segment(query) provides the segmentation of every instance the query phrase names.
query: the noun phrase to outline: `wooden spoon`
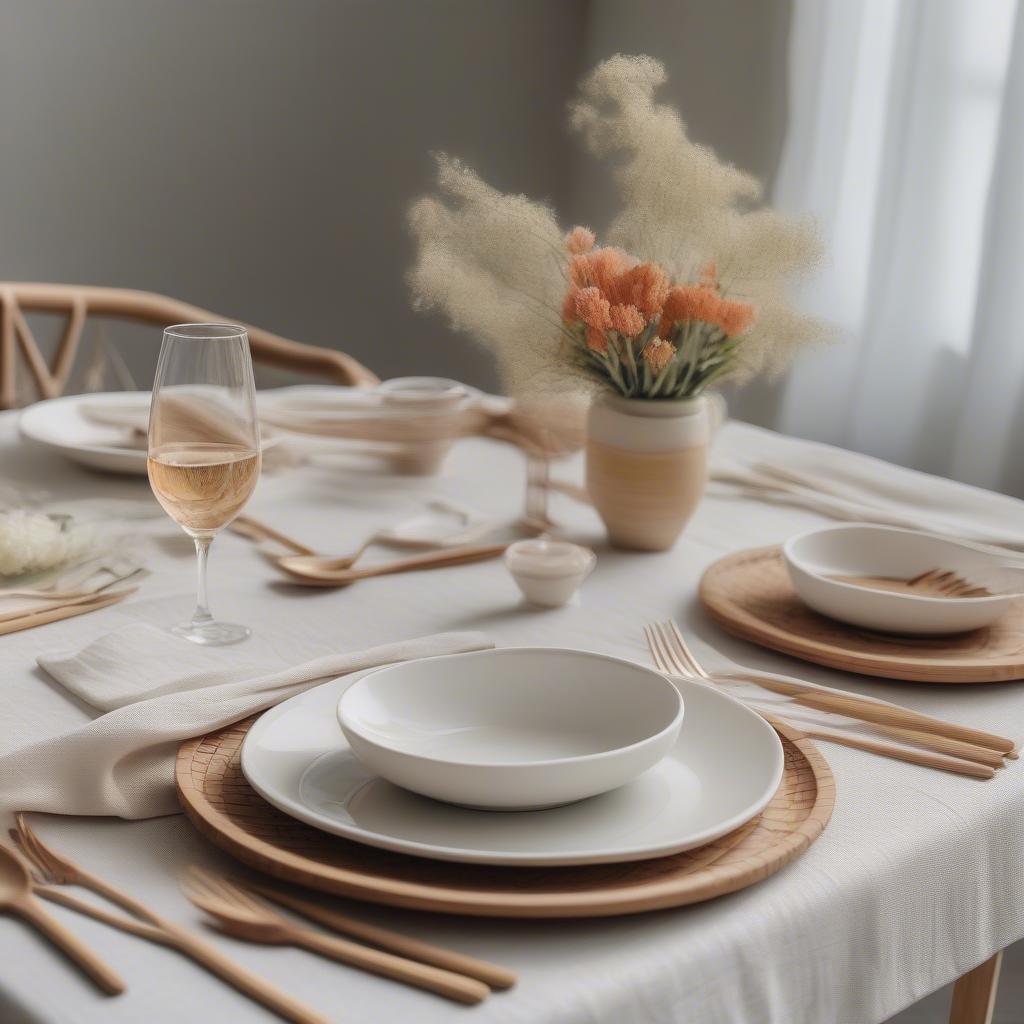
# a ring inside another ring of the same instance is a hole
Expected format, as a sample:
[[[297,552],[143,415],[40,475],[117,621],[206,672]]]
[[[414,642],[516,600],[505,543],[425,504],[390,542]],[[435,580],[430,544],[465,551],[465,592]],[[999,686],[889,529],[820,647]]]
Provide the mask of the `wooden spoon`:
[[[313,549],[257,520],[250,516],[240,515],[229,524],[228,529],[233,532],[248,539],[257,541],[270,540],[277,543],[298,555],[315,555]]]
[[[486,546],[466,545],[380,563],[359,568],[350,568],[352,562],[347,558],[340,559],[323,556],[285,556],[275,559],[275,564],[295,580],[306,585],[339,587],[348,585],[358,580],[376,576],[425,569],[439,568],[494,558],[506,551],[507,544],[495,544]]]
[[[122,979],[77,937],[46,911],[32,893],[32,881],[27,868],[18,855],[4,846],[0,846],[0,911],[18,915],[33,926],[59,948],[83,970],[106,995],[122,994],[126,987]]]

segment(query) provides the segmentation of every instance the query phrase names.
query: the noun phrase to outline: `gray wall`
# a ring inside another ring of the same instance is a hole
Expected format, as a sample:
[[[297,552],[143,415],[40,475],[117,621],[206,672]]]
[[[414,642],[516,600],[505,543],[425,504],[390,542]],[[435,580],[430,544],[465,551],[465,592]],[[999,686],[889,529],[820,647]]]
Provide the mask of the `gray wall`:
[[[130,286],[166,293],[308,342],[345,348],[384,376],[426,372],[457,376],[488,387],[495,383],[489,358],[469,341],[451,334],[440,318],[413,313],[403,277],[412,253],[403,220],[408,202],[431,184],[431,149],[457,152],[498,186],[550,200],[570,219],[603,226],[613,210],[607,182],[565,130],[565,105],[581,72],[612,52],[649,52],[666,61],[673,79],[667,96],[684,111],[694,135],[749,171],[771,175],[783,133],[782,84],[789,0],[82,0],[1,0],[0,22],[0,279],[47,280]],[[149,382],[157,348],[151,331],[145,344],[130,344],[125,356],[138,382]]]

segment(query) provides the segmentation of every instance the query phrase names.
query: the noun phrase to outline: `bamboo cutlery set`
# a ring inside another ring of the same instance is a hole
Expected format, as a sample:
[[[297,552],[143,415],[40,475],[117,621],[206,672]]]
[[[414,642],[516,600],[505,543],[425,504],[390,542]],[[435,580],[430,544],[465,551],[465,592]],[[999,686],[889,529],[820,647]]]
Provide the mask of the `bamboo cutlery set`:
[[[113,605],[137,592],[138,587],[124,585],[142,573],[141,569],[135,568],[125,574],[111,572],[90,584],[66,588],[0,588],[0,635],[12,633],[83,614]]]
[[[183,880],[183,890],[193,904],[206,912],[222,933],[253,943],[296,946],[327,958],[467,1004],[479,1003],[495,990],[508,989],[516,983],[516,975],[502,967],[356,920],[323,906],[265,885],[233,882],[201,869],[191,868]],[[102,992],[115,996],[127,988],[119,975],[42,907],[37,896],[58,903],[132,935],[169,948],[189,958],[241,992],[295,1024],[320,1024],[326,1017],[239,964],[192,931],[146,907],[143,903],[64,857],[45,844],[20,815],[11,835],[18,851],[0,845],[0,910],[20,915],[54,943],[87,974]],[[67,885],[85,888],[127,913],[116,912],[66,892]],[[310,927],[277,910],[279,906],[321,927]]]
[[[1018,747],[1012,739],[912,711],[896,704],[779,675],[737,667],[724,671],[708,671],[695,657],[674,621],[646,625],[644,632],[655,664],[664,674],[702,680],[738,698],[771,722],[780,721],[810,738],[830,742],[938,770],[990,780],[1009,760],[1018,758]]]

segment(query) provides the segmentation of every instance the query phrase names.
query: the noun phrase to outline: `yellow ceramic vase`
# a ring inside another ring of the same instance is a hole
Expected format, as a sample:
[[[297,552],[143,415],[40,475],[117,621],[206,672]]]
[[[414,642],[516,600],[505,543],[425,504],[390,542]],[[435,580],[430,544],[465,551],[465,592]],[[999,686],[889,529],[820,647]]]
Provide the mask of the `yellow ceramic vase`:
[[[610,542],[617,547],[633,550],[663,551],[672,547],[696,508],[704,491],[707,475],[707,455],[710,432],[708,407],[704,397],[684,401],[629,399],[607,393],[595,400],[589,412],[586,454],[586,476],[588,492],[607,529]]]

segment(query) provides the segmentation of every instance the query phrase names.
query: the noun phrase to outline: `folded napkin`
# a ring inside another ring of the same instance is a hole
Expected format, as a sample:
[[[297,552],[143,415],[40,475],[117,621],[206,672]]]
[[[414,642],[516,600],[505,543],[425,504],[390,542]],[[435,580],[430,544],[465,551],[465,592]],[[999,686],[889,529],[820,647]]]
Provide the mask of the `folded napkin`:
[[[181,741],[228,725],[276,704],[324,680],[392,662],[484,649],[494,646],[481,634],[468,632],[443,634],[330,655],[290,668],[259,672],[253,664],[239,664],[238,655],[201,665],[204,651],[150,626],[135,625],[108,635],[85,649],[80,658],[39,659],[42,666],[53,665],[55,678],[85,700],[115,709],[81,726],[0,756],[0,814],[23,810],[82,815],[112,815],[133,819],[179,812],[174,789],[174,759]]]
[[[1018,499],[898,466],[866,455],[786,436],[745,424],[725,423],[717,438],[711,458],[709,493],[720,496],[752,497],[777,503],[801,506],[836,519],[862,521],[911,528],[1017,551],[1024,551],[1024,506]]]

